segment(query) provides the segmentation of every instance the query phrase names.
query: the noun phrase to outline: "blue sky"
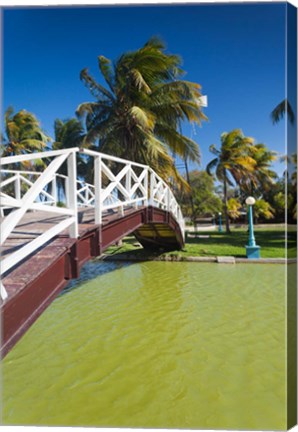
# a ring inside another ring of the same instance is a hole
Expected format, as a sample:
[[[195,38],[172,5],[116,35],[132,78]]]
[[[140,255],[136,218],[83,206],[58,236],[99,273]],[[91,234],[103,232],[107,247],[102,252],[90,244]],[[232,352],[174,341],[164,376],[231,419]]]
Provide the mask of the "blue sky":
[[[184,134],[191,136],[199,143],[202,155],[202,169],[212,157],[209,151],[210,144],[219,144],[221,133],[240,127],[246,135],[251,136],[281,154],[285,154],[285,125],[283,121],[276,125],[271,125],[270,112],[285,96],[285,3],[245,4],[219,4],[109,7],[3,8],[3,109],[11,105],[17,110],[24,108],[36,114],[45,130],[52,136],[54,119],[74,117],[76,108],[81,102],[94,100],[79,79],[80,71],[86,67],[101,82],[100,74],[97,69],[97,55],[103,55],[113,60],[125,51],[138,49],[153,35],[158,35],[166,42],[168,52],[182,56],[185,79],[197,82],[202,85],[203,94],[208,95],[208,107],[204,110],[210,121],[192,131],[191,125],[184,126]],[[275,169],[281,174],[284,167],[277,162]]]

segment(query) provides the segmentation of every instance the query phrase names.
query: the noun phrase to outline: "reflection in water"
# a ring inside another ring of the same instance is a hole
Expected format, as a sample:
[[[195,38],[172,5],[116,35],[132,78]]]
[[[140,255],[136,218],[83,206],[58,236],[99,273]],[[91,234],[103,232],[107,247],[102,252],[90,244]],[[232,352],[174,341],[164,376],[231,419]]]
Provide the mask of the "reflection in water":
[[[84,278],[94,276],[93,280],[81,282],[58,298],[53,303],[3,361],[3,419],[5,424],[16,424],[182,428],[267,429],[286,429],[285,389],[285,294],[283,265],[229,265],[186,263],[146,262],[135,264],[95,263],[86,267]]]

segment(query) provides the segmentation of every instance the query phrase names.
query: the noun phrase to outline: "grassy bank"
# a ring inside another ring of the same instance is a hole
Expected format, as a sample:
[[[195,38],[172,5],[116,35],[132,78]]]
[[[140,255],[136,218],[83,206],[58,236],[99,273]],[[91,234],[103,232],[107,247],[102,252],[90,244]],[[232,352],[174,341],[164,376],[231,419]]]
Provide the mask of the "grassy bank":
[[[188,233],[184,249],[180,251],[165,252],[161,251],[155,252],[155,255],[166,255],[186,257],[193,256],[207,257],[214,256],[232,256],[245,258],[246,254],[245,247],[248,237],[247,229],[240,228],[234,230],[229,234],[225,233],[219,233],[216,231],[208,231],[193,233]],[[261,247],[261,258],[285,258],[285,233],[283,227],[267,228],[255,228],[256,243]],[[133,236],[125,238],[121,247],[117,246],[113,246],[108,249],[106,253],[110,255],[130,252],[134,252],[137,256],[144,257],[149,254],[138,243]],[[294,258],[296,255],[296,231],[291,231],[287,233],[288,251],[289,249],[288,258]]]

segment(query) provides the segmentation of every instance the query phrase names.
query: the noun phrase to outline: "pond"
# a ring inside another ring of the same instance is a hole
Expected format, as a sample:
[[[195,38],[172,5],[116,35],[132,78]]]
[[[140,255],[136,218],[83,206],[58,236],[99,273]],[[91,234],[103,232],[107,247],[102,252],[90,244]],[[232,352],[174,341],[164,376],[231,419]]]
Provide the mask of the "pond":
[[[135,427],[163,428],[286,429],[285,269],[285,265],[245,264],[230,265],[209,263],[163,262],[121,263],[94,262],[87,265],[82,274],[82,279],[59,296],[23,337],[3,361],[3,424],[39,425]]]

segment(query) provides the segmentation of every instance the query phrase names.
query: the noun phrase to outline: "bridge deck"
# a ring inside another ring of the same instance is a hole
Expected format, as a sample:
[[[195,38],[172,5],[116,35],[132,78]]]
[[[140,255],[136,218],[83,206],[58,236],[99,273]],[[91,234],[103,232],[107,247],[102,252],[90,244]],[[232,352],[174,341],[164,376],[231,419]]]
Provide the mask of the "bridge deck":
[[[58,223],[65,219],[65,216],[55,215],[51,212],[41,211],[33,211],[35,212],[26,213],[19,224],[16,227],[1,247],[1,255],[3,258],[8,256],[28,243]],[[89,225],[94,226],[94,208],[90,208],[86,210],[80,210],[79,213],[81,216],[79,227],[79,233],[80,237],[84,234]],[[103,225],[107,224],[113,220],[119,219],[119,212],[114,211],[103,213]],[[135,210],[133,209],[128,209],[124,212],[127,214]],[[64,235],[68,236],[68,230],[65,230]],[[1,223],[3,218],[0,218],[0,223]]]

